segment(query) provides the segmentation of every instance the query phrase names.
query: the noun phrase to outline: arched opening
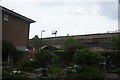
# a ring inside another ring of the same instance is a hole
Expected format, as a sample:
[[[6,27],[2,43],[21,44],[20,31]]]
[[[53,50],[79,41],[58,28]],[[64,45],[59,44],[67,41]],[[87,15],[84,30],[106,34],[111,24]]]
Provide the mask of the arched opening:
[[[93,50],[100,51],[104,51],[112,49],[111,48],[111,47],[109,43],[101,42],[89,42],[91,43],[86,43],[87,47]]]
[[[56,47],[52,46],[45,46],[40,49],[50,50],[53,51],[54,50],[58,50]]]

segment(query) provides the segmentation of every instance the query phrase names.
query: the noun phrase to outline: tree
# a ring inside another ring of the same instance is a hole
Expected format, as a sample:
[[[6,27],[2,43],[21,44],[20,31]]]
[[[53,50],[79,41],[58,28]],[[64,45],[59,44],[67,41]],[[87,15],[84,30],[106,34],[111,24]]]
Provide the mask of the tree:
[[[41,41],[38,36],[39,35],[34,35],[36,36],[32,38],[31,42],[31,46],[37,51],[39,50]]]
[[[93,50],[87,49],[78,50],[80,49],[76,50],[76,51],[73,57],[73,61],[77,64],[82,65],[87,65],[85,66],[97,64],[101,61],[102,57],[103,58],[99,52]]]
[[[68,36],[64,38],[64,50],[69,50],[69,47],[76,44],[76,40],[72,37]]]
[[[58,56],[51,52],[52,51],[46,50],[41,50],[35,53],[35,62],[37,67],[48,67],[46,66],[56,62],[58,60]]]
[[[120,51],[120,35],[118,34],[116,35],[114,35],[111,40],[111,45],[113,50],[115,50]]]
[[[64,45],[63,43],[65,55],[65,60],[66,64],[68,64],[72,61],[72,57],[75,49],[76,41],[73,37],[67,36],[64,38]]]
[[[78,43],[76,39],[71,36],[68,36],[64,38],[64,50],[66,59],[66,63],[69,64],[72,60],[72,58],[76,49],[83,49],[84,47],[82,44]]]
[[[113,61],[115,61],[114,64],[115,62],[117,66],[120,66],[119,64],[120,54],[120,34],[118,32],[118,34],[113,36],[111,40],[111,44],[113,52],[111,53],[114,53],[112,57],[113,57]]]
[[[19,58],[18,59],[19,55],[17,52],[18,52],[15,47],[12,43],[6,40],[2,40],[2,58],[4,62],[5,60],[5,63],[8,59],[13,61],[12,63],[16,64],[16,63]],[[8,58],[8,57],[9,57],[10,58]]]

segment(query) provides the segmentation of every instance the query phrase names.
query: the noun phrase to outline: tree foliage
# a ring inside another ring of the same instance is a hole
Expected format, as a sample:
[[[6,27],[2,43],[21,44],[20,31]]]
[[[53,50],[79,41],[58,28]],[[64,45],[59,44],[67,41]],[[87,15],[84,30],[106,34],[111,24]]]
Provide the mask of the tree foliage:
[[[74,38],[70,36],[66,36],[64,39],[64,49],[65,51],[69,51],[69,48],[74,46],[74,48],[77,43],[75,38],[74,40]]]
[[[34,35],[36,36],[32,38],[31,42],[31,46],[37,51],[39,50],[41,41],[40,40],[38,36],[39,35]]]
[[[7,54],[10,56],[14,56],[14,55],[16,52],[17,51],[14,45],[10,42],[6,40],[3,40],[2,43],[2,53],[5,53],[2,55]]]
[[[46,50],[41,50],[36,53],[35,54],[35,62],[37,67],[46,67],[46,66],[56,62],[58,59],[57,55],[56,55],[50,51]]]
[[[75,49],[76,49],[76,41],[73,37],[67,36],[64,38],[64,46],[63,44],[64,48],[65,56],[65,60],[66,64],[68,64],[72,61],[72,57]]]
[[[66,60],[66,64],[70,64],[70,63],[72,60],[72,58],[76,49],[83,49],[84,47],[82,44],[78,43],[76,39],[71,36],[68,36],[64,38],[64,49]]]
[[[12,63],[13,65],[16,64],[17,60],[19,59],[20,54],[19,55],[17,50],[14,45],[10,42],[6,40],[4,40],[2,41],[2,58],[3,58],[3,61],[7,61],[8,60],[8,55],[10,60],[12,60]],[[13,63],[14,63],[14,64]]]
[[[76,50],[75,55],[74,53],[73,59],[76,64],[85,65],[93,65],[99,63],[102,58],[101,54],[99,52],[92,50],[88,49],[85,49],[81,50]]]
[[[114,35],[111,40],[112,49],[115,50],[120,51],[120,34],[116,34],[118,35]]]

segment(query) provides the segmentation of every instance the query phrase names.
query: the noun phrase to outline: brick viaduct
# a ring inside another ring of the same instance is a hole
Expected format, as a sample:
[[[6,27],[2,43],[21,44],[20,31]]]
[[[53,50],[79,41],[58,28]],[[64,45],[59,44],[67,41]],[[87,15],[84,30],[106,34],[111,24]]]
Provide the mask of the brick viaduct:
[[[91,34],[83,35],[79,35],[71,36],[77,40],[78,44],[82,44],[80,43],[84,44],[91,49],[95,50],[100,51],[110,50],[111,49],[110,44],[110,43],[112,36],[117,34],[119,33],[101,33],[97,34]],[[57,37],[43,38],[42,41],[43,46],[41,47],[44,48],[50,46],[56,47],[58,49],[63,49],[62,44],[63,46],[64,41],[64,37],[66,36],[60,36],[62,37]]]

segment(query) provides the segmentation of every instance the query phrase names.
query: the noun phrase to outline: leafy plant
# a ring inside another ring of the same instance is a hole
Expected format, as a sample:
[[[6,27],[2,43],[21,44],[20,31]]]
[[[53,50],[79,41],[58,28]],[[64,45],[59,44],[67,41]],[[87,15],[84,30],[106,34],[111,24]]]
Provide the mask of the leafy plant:
[[[83,49],[84,47],[82,44],[78,43],[76,39],[70,36],[68,36],[64,38],[64,43],[63,47],[64,45],[65,58],[66,60],[65,61],[68,66],[71,62],[72,60],[72,58],[76,49]],[[79,45],[78,46],[78,44],[79,44]]]
[[[90,67],[83,66],[85,67],[79,68],[77,69],[77,73],[75,74],[74,75],[75,78],[85,78],[89,79],[100,78],[104,78],[105,76],[105,72],[100,70],[98,67],[94,66],[88,66]]]
[[[31,41],[31,45],[37,52],[39,50],[41,41],[38,36],[39,35],[34,35],[36,36],[32,38]]]
[[[63,68],[62,68],[59,66],[54,65],[50,65],[46,67],[48,67],[48,73],[49,73],[55,76],[60,77],[62,76],[63,72]]]
[[[120,51],[120,35],[118,34],[116,35],[114,35],[111,40],[112,49],[115,50]]]
[[[89,66],[87,65],[94,65],[100,63],[100,62],[102,58],[101,54],[99,52],[88,49],[84,49],[80,50],[76,50],[76,51],[73,57],[73,61],[77,64]]]
[[[36,53],[35,54],[35,63],[36,67],[45,67],[50,64],[56,63],[58,60],[58,56],[51,52],[52,51],[45,50],[41,50]]]

